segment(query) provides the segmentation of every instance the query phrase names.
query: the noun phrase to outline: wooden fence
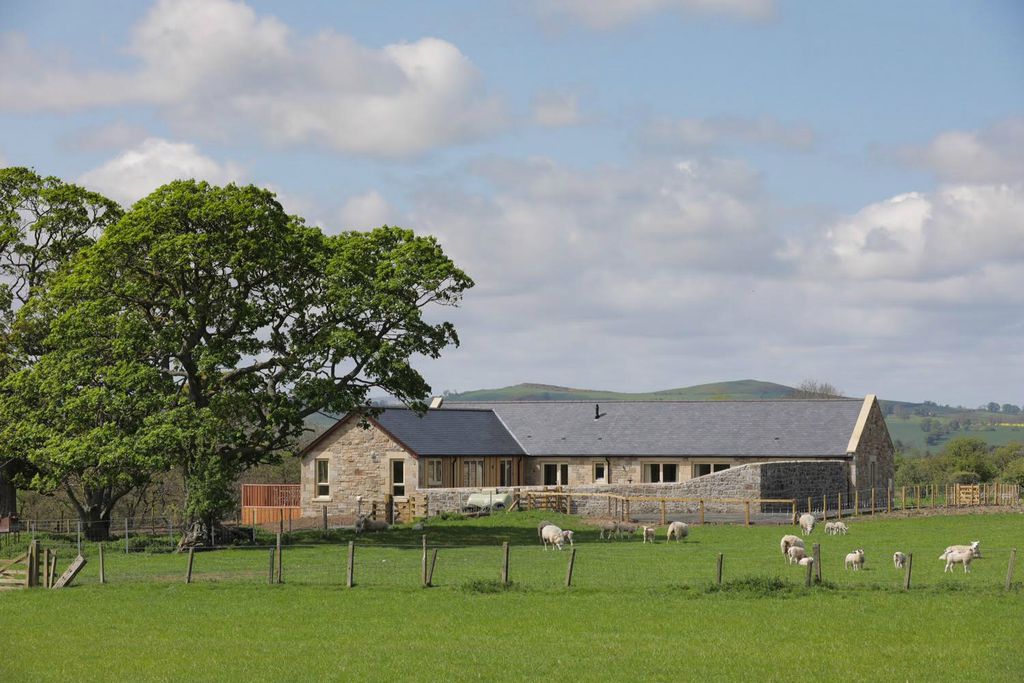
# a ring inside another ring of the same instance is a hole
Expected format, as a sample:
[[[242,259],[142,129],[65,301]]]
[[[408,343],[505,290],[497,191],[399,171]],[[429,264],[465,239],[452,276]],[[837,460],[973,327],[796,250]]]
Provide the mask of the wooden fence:
[[[242,484],[242,524],[266,524],[288,520],[301,518],[300,495],[300,484]]]

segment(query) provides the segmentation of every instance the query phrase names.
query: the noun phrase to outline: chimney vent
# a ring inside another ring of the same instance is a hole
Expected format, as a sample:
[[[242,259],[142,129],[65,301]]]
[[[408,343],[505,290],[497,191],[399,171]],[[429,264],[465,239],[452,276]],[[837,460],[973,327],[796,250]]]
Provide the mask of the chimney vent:
[[[596,420],[600,418],[601,416],[599,409],[599,404],[595,404],[595,415],[594,419]]]

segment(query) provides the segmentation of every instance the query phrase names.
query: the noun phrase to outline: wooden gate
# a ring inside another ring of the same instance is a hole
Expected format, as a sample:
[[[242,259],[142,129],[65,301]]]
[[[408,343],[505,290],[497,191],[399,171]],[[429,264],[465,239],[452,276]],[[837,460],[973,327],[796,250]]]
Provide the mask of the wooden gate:
[[[964,484],[955,484],[954,489],[954,498],[956,506],[977,506],[981,504],[980,485],[976,484],[972,485]]]
[[[0,590],[28,587],[30,574],[29,567],[29,552],[26,552],[12,559],[0,560]]]

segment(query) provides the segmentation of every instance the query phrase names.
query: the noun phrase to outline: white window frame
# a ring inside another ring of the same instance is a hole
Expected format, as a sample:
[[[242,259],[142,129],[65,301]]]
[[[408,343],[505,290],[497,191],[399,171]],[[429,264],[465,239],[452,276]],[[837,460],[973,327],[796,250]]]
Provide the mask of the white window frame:
[[[395,497],[402,498],[406,497],[406,470],[405,466],[406,462],[404,458],[391,458],[388,463],[389,475],[389,487],[391,494]],[[402,470],[402,482],[395,482],[394,478],[395,468],[395,463],[400,463]],[[398,492],[399,485],[401,488],[401,493]]]
[[[602,461],[596,461],[593,463],[592,474],[592,479],[594,484],[608,484],[608,476],[609,468],[606,462]],[[598,468],[600,467],[602,471],[602,476],[598,476]]]
[[[315,498],[318,500],[330,500],[330,459],[314,459],[314,484]],[[320,474],[321,463],[325,472],[322,480]]]
[[[677,483],[681,482],[680,473],[681,464],[674,462],[665,462],[647,461],[642,463],[641,468],[641,478],[643,483]],[[666,465],[675,467],[675,477],[673,481],[665,481],[665,474],[664,469]],[[652,481],[649,468],[657,466],[657,473],[658,477],[657,481]]]

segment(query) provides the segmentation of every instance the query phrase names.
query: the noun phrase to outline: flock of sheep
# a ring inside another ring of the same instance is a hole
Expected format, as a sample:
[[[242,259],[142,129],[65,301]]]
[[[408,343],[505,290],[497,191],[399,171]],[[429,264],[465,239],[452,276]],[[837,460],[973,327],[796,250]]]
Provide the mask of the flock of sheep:
[[[599,538],[609,540],[613,538],[630,537],[640,531],[644,543],[655,541],[656,527],[642,525],[635,522],[612,520],[599,520]],[[962,563],[965,572],[969,572],[972,559],[980,557],[980,541],[974,541],[968,545],[954,545],[947,547],[939,558],[946,561],[945,572],[950,572],[957,563]],[[560,550],[567,544],[574,545],[574,531],[564,530],[549,521],[542,521],[537,525],[538,536],[546,549],[552,546]],[[804,566],[812,565],[815,560],[806,553],[804,541],[800,536],[788,534],[781,538],[780,546],[783,556],[789,563]],[[844,567],[854,571],[864,569],[865,553],[863,547],[852,551],[845,556]],[[673,521],[667,525],[666,540],[681,540],[689,535],[689,527],[685,522]],[[846,535],[850,528],[842,521],[825,522],[825,533],[829,535]],[[811,534],[817,522],[813,514],[805,513],[798,520],[804,536]],[[893,555],[894,567],[899,569],[905,566],[908,556],[897,550]]]
[[[938,558],[946,561],[944,572],[951,572],[956,563],[962,563],[965,572],[969,572],[972,559],[980,557],[980,541],[974,541],[967,545],[951,545]],[[781,540],[780,546],[783,555],[790,564],[806,565],[813,564],[813,558],[807,556],[803,539],[798,536],[787,534]],[[863,569],[865,558],[865,550],[861,548],[852,551],[845,556],[844,568],[856,571]],[[799,524],[804,535],[811,534],[816,524],[816,519],[812,514],[806,513],[799,518]],[[848,534],[848,526],[840,521],[825,523],[826,535]],[[902,552],[896,551],[893,555],[894,566],[898,569],[905,567],[907,556]]]

